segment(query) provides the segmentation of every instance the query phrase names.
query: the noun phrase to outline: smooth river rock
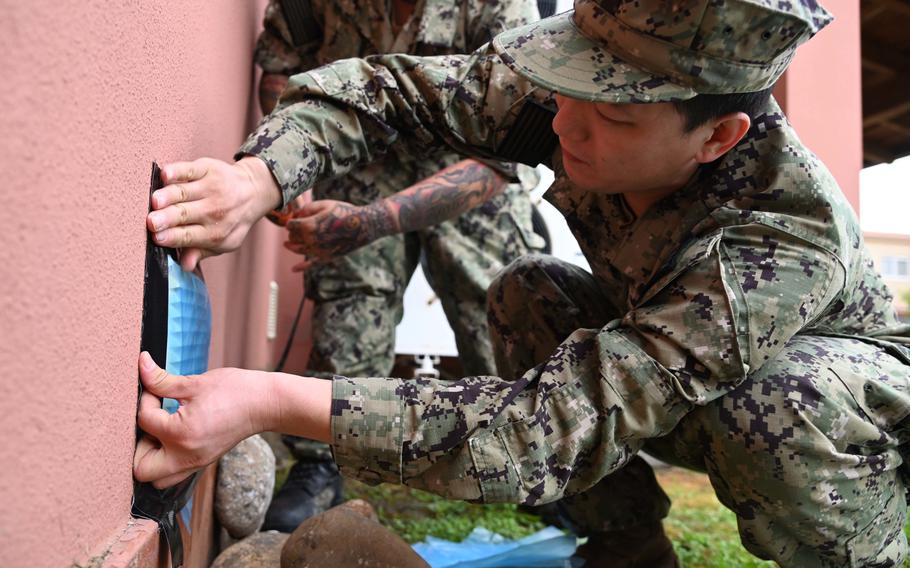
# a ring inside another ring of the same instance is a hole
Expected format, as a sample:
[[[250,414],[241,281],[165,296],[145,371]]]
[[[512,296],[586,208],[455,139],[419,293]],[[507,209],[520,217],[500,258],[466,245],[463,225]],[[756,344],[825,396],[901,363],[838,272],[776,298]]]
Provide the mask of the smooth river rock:
[[[242,539],[258,531],[262,524],[271,499],[275,483],[275,456],[267,442],[257,435],[241,442],[220,459],[214,503],[216,517],[232,538]]]
[[[282,548],[290,535],[273,531],[256,533],[233,545],[221,552],[210,568],[275,568],[279,566]]]
[[[362,500],[352,500],[306,520],[290,535],[281,552],[281,568],[357,567],[362,568],[429,568],[427,563],[402,539],[379,523],[371,506]]]

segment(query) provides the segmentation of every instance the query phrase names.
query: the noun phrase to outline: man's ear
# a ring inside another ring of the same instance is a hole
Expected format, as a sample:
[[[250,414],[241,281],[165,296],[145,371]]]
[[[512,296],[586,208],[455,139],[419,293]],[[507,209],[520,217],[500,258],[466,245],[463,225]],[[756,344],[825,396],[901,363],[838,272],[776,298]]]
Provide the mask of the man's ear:
[[[735,112],[717,118],[702,126],[707,129],[705,140],[696,154],[696,160],[700,163],[709,163],[719,158],[733,147],[745,136],[751,125],[751,121],[748,115],[742,112]]]

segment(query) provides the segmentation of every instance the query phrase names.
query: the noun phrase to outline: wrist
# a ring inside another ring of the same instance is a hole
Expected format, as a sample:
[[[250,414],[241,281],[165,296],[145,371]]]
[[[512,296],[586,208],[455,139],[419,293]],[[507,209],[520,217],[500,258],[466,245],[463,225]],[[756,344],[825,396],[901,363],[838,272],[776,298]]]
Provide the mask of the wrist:
[[[398,222],[397,210],[391,200],[387,199],[381,199],[360,207],[363,212],[362,218],[372,220],[372,222],[364,224],[367,228],[367,243],[372,242],[381,238],[402,232]]]
[[[316,441],[330,442],[332,390],[332,381],[310,377],[304,377],[282,373],[264,373],[269,377],[270,399],[270,408],[264,410],[264,424],[268,425],[267,430],[304,437]]]
[[[275,431],[280,420],[281,406],[274,373],[254,371],[251,378],[255,382],[251,389],[246,391],[252,406],[250,410],[250,421],[254,430],[253,434],[269,431]]]
[[[282,193],[279,185],[265,162],[257,157],[248,155],[242,158],[234,164],[249,181],[251,189],[252,210],[256,220],[280,206],[282,201]]]

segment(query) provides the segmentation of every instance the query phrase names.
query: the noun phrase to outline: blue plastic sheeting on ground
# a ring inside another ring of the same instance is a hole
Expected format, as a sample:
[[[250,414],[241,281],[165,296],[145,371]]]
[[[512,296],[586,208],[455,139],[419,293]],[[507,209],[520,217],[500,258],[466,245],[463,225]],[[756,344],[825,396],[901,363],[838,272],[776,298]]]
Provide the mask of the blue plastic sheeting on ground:
[[[182,375],[204,373],[208,368],[208,358],[211,330],[211,310],[206,286],[202,278],[191,272],[184,271],[177,262],[168,255],[168,315],[166,369],[170,373]],[[175,399],[164,398],[161,406],[173,414],[179,406]]]
[[[575,536],[566,534],[554,527],[548,527],[534,534],[519,540],[509,540],[482,527],[477,527],[463,542],[453,542],[429,536],[426,541],[413,545],[414,550],[433,568],[504,568],[508,567],[549,568],[558,568],[580,566],[583,561],[570,559],[576,550],[577,540]]]

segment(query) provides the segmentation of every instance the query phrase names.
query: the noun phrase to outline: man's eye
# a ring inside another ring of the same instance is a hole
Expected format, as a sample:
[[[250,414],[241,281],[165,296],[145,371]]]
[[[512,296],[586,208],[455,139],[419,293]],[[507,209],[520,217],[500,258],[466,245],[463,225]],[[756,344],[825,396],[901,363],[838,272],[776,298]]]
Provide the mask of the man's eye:
[[[601,118],[611,123],[621,125],[628,125],[632,123],[614,118],[602,112],[598,112]]]

